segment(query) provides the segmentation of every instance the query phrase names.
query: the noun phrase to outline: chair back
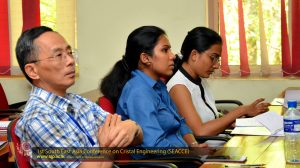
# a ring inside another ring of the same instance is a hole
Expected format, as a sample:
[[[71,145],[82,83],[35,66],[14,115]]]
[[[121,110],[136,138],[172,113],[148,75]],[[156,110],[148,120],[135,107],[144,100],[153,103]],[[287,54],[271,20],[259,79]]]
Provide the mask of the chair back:
[[[0,82],[0,109],[9,109],[9,106],[6,95],[2,86]]]
[[[16,166],[19,168],[31,168],[30,162],[29,160],[29,156],[24,155],[24,154],[21,147],[22,145],[19,138],[15,133],[15,128],[16,124],[19,119],[19,118],[14,119],[16,120],[11,121],[7,129],[7,136],[9,144],[10,154],[10,156],[13,156],[15,160]]]
[[[115,109],[112,103],[107,97],[103,96],[101,96],[98,100],[98,102],[97,102],[100,107],[104,110],[112,114],[116,113],[115,112]]]
[[[98,105],[104,110],[110,113],[111,114],[115,114],[115,109],[112,103],[107,97],[103,96],[101,96],[98,100]],[[131,156],[128,154],[118,154],[116,158],[116,160],[131,160]]]
[[[11,116],[13,117],[11,118],[16,118],[12,116],[12,115],[14,115],[18,113],[21,113],[22,111],[21,107],[26,104],[26,101],[19,102],[11,104],[8,104],[8,101],[6,95],[2,86],[0,82],[0,118],[4,117],[8,117]]]

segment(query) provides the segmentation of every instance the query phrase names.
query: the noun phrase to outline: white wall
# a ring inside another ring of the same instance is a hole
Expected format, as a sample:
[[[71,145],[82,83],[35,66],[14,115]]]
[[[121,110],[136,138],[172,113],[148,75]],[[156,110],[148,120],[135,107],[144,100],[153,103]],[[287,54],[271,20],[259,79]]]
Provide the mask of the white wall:
[[[69,91],[80,93],[97,88],[101,79],[110,69],[117,60],[123,55],[127,36],[134,29],[143,25],[155,25],[164,29],[167,33],[172,46],[173,52],[178,52],[182,41],[188,30],[198,26],[205,26],[205,0],[106,0],[77,0],[77,18],[78,40],[79,63],[80,67],[79,76],[76,83]],[[230,99],[239,99],[246,103],[250,102],[257,97],[264,97],[270,100],[278,95],[280,91],[289,86],[299,86],[299,80],[241,80],[211,79],[209,83],[217,99],[225,98]],[[0,81],[6,92],[10,103],[12,103],[27,99],[30,87],[24,78],[20,78],[8,79],[0,78]]]
[[[126,40],[128,35],[135,29],[144,25],[155,25],[164,29],[168,35],[172,45],[173,51],[179,51],[182,40],[189,29],[199,25],[204,25],[205,21],[204,14],[205,5],[204,0],[190,0],[186,1],[180,0],[153,0],[149,1],[145,0],[83,0],[78,0],[78,42],[80,65],[80,80],[78,81],[79,91],[86,91],[97,87],[101,78],[108,72],[115,62],[121,58],[125,51]]]

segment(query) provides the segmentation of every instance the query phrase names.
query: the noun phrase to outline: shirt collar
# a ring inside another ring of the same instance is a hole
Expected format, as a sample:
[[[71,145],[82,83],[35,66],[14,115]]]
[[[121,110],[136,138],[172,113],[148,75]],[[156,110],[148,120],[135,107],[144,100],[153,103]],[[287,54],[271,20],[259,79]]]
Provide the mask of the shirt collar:
[[[69,111],[72,106],[71,101],[66,98],[59,96],[56,95],[51,92],[46,91],[41,88],[34,86],[32,87],[31,96],[37,97],[41,99],[47,103],[48,104],[50,104],[65,110],[65,111]],[[66,97],[69,97],[69,94],[66,94]]]
[[[195,79],[190,75],[188,73],[185,69],[181,66],[179,69],[180,72],[187,78],[192,82],[197,85],[201,85],[201,78],[200,77],[196,79]]]
[[[154,87],[154,85],[158,82],[154,80],[143,72],[139,70],[134,70],[133,72],[132,70],[132,75],[133,77],[138,76],[144,80],[149,86]]]

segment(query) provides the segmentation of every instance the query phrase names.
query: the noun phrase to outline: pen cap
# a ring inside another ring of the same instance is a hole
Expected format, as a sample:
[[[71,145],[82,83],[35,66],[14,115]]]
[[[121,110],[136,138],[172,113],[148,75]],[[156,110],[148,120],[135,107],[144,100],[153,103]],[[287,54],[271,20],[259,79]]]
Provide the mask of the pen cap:
[[[297,108],[297,101],[295,100],[288,100],[287,105],[288,103],[288,108]]]

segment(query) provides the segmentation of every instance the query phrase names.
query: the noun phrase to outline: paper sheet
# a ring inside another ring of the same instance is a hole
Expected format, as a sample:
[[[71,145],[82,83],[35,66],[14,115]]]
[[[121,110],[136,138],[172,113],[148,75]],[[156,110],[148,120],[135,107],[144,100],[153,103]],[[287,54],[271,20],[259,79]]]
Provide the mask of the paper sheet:
[[[283,130],[283,116],[280,115],[275,112],[273,112],[269,111],[269,112],[264,113],[254,117],[254,119],[266,127],[271,133],[272,134],[274,134],[282,130]]]
[[[283,127],[283,117],[278,114],[274,112],[269,111],[269,112],[264,113],[252,118],[244,118],[236,119],[236,126],[231,133],[233,134],[250,135],[257,135],[276,136],[284,136]]]
[[[270,134],[272,133],[265,127],[235,127],[231,133],[231,134],[246,135],[251,135],[268,136],[284,136],[284,134],[283,130],[280,131],[274,134]]]
[[[263,126],[262,124],[253,118],[239,118],[237,119],[236,120],[235,126],[236,125],[238,127],[252,127]]]
[[[274,98],[271,103],[272,106],[280,106],[284,105],[284,98]]]

